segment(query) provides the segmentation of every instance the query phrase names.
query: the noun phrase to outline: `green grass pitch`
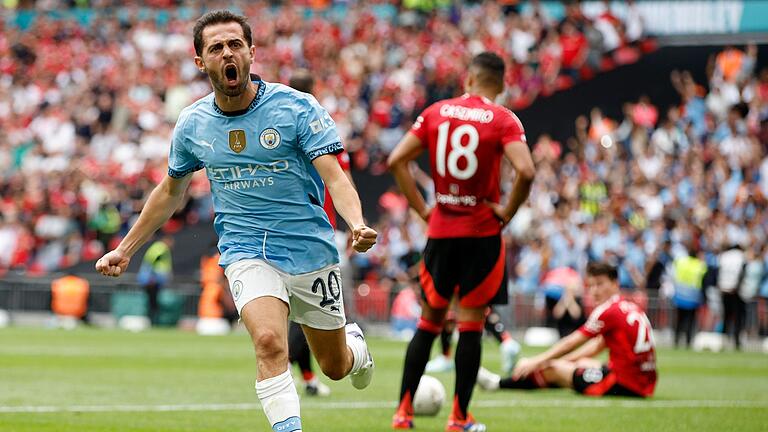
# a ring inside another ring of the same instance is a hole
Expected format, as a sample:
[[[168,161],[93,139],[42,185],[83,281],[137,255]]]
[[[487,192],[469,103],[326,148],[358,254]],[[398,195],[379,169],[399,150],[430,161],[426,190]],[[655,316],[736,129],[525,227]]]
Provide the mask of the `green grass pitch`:
[[[254,392],[255,363],[248,336],[242,333],[221,337],[203,337],[167,329],[136,334],[113,330],[80,329],[72,331],[22,328],[0,329],[0,431],[270,431]],[[768,431],[768,356],[756,353],[696,353],[663,349],[658,352],[660,381],[653,400],[584,398],[566,390],[488,393],[476,390],[471,411],[493,431]],[[370,337],[369,342],[378,365],[372,386],[362,392],[352,388],[348,381],[328,382],[334,394],[325,400],[302,397],[303,424],[306,431],[388,431],[399,387],[405,343]],[[449,410],[447,403],[437,417],[416,418],[416,431],[442,431]],[[493,341],[486,341],[483,365],[498,371],[498,347]],[[437,374],[451,394],[453,386],[453,374]]]

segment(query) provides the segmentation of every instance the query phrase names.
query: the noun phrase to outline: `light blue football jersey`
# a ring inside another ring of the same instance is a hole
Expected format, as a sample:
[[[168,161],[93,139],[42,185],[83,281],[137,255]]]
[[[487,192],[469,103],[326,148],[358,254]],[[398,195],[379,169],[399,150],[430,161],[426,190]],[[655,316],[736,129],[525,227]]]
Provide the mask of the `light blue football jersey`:
[[[243,259],[261,258],[288,274],[299,274],[314,271],[340,261],[334,241],[334,232],[323,209],[324,185],[310,161],[322,155],[340,153],[343,149],[335,124],[328,113],[311,95],[297,91],[285,85],[257,80],[258,88],[257,96],[247,109],[237,113],[223,113],[215,103],[213,92],[183,110],[175,127],[169,158],[169,175],[178,178],[205,167],[211,187],[215,212],[214,227],[219,237],[220,263],[223,267]]]

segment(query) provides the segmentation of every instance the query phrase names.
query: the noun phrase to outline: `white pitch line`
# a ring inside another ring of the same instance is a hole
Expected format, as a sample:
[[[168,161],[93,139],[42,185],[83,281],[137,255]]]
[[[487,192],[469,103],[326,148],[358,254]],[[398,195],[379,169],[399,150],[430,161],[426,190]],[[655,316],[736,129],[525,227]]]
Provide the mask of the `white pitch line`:
[[[593,399],[575,400],[511,400],[481,400],[473,402],[473,406],[485,408],[507,408],[520,407],[543,408],[601,408],[610,407],[640,409],[708,408],[768,408],[768,401],[726,400],[646,400]],[[0,406],[0,413],[63,413],[86,412],[167,412],[190,411],[230,411],[261,410],[259,403],[241,403],[239,404],[187,404],[165,405],[93,405],[71,406]],[[311,402],[302,404],[303,409],[344,409],[357,410],[394,408],[396,403],[389,401],[372,401],[368,402],[350,401],[316,403]]]

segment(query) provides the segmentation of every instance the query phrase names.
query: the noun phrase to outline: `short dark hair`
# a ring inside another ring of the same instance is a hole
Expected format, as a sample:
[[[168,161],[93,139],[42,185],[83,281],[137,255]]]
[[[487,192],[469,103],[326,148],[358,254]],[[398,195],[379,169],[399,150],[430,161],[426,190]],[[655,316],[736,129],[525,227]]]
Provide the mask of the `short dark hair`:
[[[491,85],[503,88],[504,87],[505,65],[504,61],[498,54],[491,52],[482,52],[474,57],[470,64],[470,68],[476,68],[478,72],[477,76],[481,85]]]
[[[618,272],[616,267],[606,262],[600,261],[593,261],[588,264],[587,269],[587,274],[591,276],[607,276],[610,280],[614,281],[618,281]]]
[[[314,86],[314,78],[308,70],[304,69],[297,69],[290,78],[289,82],[289,86],[299,91],[306,93],[312,94]]]
[[[208,26],[221,23],[236,22],[241,26],[245,40],[250,48],[252,44],[252,33],[246,16],[238,15],[227,10],[214,10],[206,13],[196,21],[193,32],[193,38],[195,51],[197,56],[201,55],[204,44],[202,33],[204,29]]]

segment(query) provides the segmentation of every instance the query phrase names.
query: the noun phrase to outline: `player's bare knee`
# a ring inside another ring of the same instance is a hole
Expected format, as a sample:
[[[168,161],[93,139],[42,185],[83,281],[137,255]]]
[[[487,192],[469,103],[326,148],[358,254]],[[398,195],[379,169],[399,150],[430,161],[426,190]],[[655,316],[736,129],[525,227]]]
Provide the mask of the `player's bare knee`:
[[[286,341],[281,337],[277,331],[268,328],[258,329],[253,339],[257,354],[260,359],[275,359],[283,356],[287,357]]]

